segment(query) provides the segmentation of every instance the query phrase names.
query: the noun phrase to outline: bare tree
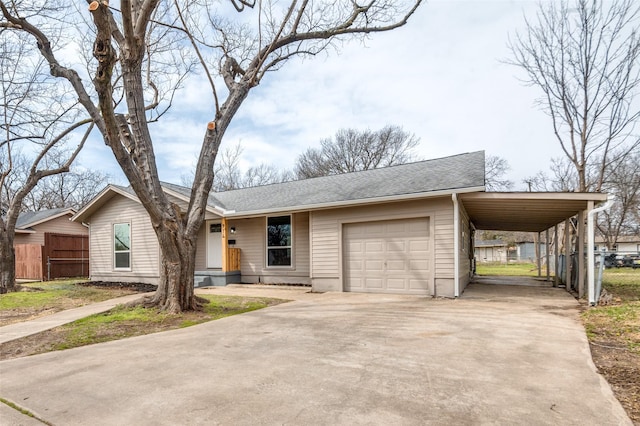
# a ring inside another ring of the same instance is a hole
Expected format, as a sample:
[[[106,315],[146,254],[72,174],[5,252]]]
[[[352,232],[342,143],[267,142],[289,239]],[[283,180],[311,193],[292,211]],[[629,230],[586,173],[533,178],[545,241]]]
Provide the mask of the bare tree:
[[[510,167],[507,160],[499,156],[487,155],[485,161],[485,186],[487,191],[505,191],[510,189],[513,185],[512,181],[504,178]]]
[[[310,148],[298,157],[295,169],[295,173],[298,179],[302,179],[372,169],[406,163],[415,160],[412,150],[418,145],[419,140],[416,136],[405,131],[399,126],[387,126],[377,131],[350,129],[342,129],[337,132],[335,137],[321,140],[321,148]]]
[[[540,106],[550,116],[555,136],[564,154],[576,171],[577,191],[601,191],[608,168],[640,145],[640,139],[635,127],[640,117],[640,109],[635,99],[640,89],[640,34],[639,30],[640,8],[635,0],[616,0],[604,3],[600,0],[577,0],[569,2],[542,2],[535,20],[526,19],[526,30],[509,43],[513,58],[510,62],[526,71],[526,83],[539,88],[543,94],[539,101]]]
[[[239,141],[238,143],[230,147],[227,147],[219,153],[214,168],[214,179],[212,189],[217,192],[277,183],[293,180],[292,172],[285,170],[279,170],[274,166],[270,164],[264,163],[249,167],[246,171],[242,171],[240,163],[244,149]],[[192,172],[181,176],[181,183],[185,186],[192,186],[196,172]]]
[[[23,202],[32,190],[45,178],[67,172],[85,142],[92,127],[90,119],[82,119],[75,100],[71,99],[63,88],[57,87],[52,78],[44,73],[49,67],[23,33],[8,30],[6,24],[0,23],[0,105],[2,121],[0,127],[2,134],[0,138],[0,204],[2,212],[0,216],[0,294],[15,289],[15,257],[14,242],[16,221],[23,208]],[[84,130],[84,136],[71,140],[79,130]]]
[[[217,192],[240,188],[241,186],[241,171],[239,167],[239,163],[242,153],[242,148],[240,142],[230,147],[228,147],[221,152],[220,152],[214,167],[214,174],[213,189]]]
[[[536,175],[525,178],[522,182],[527,185],[528,191],[557,192],[573,192],[578,190],[578,182],[577,173],[572,163],[563,157],[552,159],[549,168],[550,174],[540,170]]]
[[[597,225],[599,233],[603,236],[606,246],[610,249],[617,244],[619,236],[628,235],[640,235],[640,221],[638,215],[640,211],[640,153],[636,152],[625,157],[607,176],[603,185],[604,190],[615,197],[615,202],[609,210],[599,213]]]
[[[86,169],[77,165],[71,167],[69,172],[55,175],[49,177],[40,181],[36,187],[30,192],[23,202],[23,211],[35,211],[65,207],[69,207],[78,209],[85,205],[92,199],[109,183],[110,177],[107,173],[97,170]]]
[[[71,65],[62,63],[61,45],[52,40],[52,29],[59,21],[51,17],[52,13],[35,15],[28,11],[31,2],[0,1],[3,18],[0,26],[29,34],[35,41],[53,76],[66,80],[104,138],[149,216],[161,249],[161,269],[158,289],[147,303],[172,312],[200,308],[193,290],[197,233],[203,222],[208,196],[213,183],[213,165],[223,136],[238,110],[253,88],[261,82],[268,72],[277,70],[294,57],[316,55],[338,45],[337,41],[391,30],[405,25],[422,1],[372,0],[364,5],[349,1],[292,1],[288,4],[274,1],[230,0],[240,15],[231,15],[225,4],[186,0],[121,0],[119,10],[110,7],[106,1],[93,1],[88,5],[93,25],[82,33],[95,35],[92,45],[83,45],[84,52],[91,51],[95,59],[92,88]],[[209,123],[203,127],[203,137],[189,204],[185,211],[170,201],[161,188],[149,125],[151,118],[157,119],[161,114],[156,113],[163,105],[156,70],[167,70],[168,56],[188,48],[198,61],[201,73],[206,77],[213,105]],[[66,8],[62,21],[77,10]]]

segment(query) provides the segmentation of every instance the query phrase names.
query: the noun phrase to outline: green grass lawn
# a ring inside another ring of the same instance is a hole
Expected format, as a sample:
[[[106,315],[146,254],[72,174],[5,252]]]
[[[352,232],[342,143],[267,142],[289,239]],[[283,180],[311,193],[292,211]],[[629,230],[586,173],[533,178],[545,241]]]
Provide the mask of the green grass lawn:
[[[612,268],[610,269],[606,269],[603,274],[603,288],[617,297],[624,301],[640,301],[640,269],[624,268]]]
[[[76,307],[135,293],[133,290],[125,288],[102,288],[79,285],[87,280],[69,279],[71,280],[58,280],[46,282],[37,282],[21,285],[22,291],[13,292],[0,295],[0,326],[22,321]]]
[[[80,300],[86,303],[98,302],[123,295],[133,293],[129,290],[119,289],[103,289],[78,285],[87,280],[70,279],[72,280],[59,280],[44,282],[37,282],[20,285],[27,290],[0,295],[0,310],[19,308],[36,308],[40,307],[50,309],[54,309],[58,306],[65,306],[69,300]]]
[[[514,276],[537,276],[538,274],[537,266],[533,263],[476,263],[476,275],[491,275]],[[541,271],[542,276],[546,276],[546,266],[543,265]]]

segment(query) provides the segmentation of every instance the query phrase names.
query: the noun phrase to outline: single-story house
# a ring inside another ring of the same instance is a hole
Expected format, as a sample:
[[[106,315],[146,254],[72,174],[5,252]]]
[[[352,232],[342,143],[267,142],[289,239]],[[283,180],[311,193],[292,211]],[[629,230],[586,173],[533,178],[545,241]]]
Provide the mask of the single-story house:
[[[484,152],[480,151],[431,160],[377,169],[255,187],[210,194],[204,223],[199,232],[196,261],[196,285],[223,284],[230,282],[257,283],[298,283],[311,285],[314,291],[348,291],[448,296],[457,297],[470,281],[473,253],[472,235],[475,229],[492,229],[538,231],[544,230],[607,199],[602,194],[556,193],[484,193]],[[97,280],[124,280],[157,283],[160,269],[160,249],[145,211],[132,189],[110,185],[74,216],[73,220],[90,225],[91,278]],[[189,201],[190,189],[164,182],[163,188],[172,201],[184,209]]]
[[[70,221],[71,217],[77,212],[71,208],[57,208],[33,212],[25,212],[20,214],[16,222],[14,244],[34,244],[45,245],[45,233],[71,234],[76,235],[88,235],[89,231],[87,227],[81,223]]]
[[[536,253],[536,243],[531,241],[517,241],[515,248],[516,248],[515,259],[519,261],[526,262],[536,262],[538,257],[542,258],[546,256],[546,244],[542,242],[538,242],[538,253]]]
[[[618,237],[616,244],[612,247],[610,251],[622,253],[634,254],[636,253],[640,254],[640,235],[624,235]],[[605,239],[601,236],[596,236],[595,241],[596,246],[595,247],[596,251],[600,250],[602,247],[606,247],[606,243]]]
[[[500,239],[496,239],[492,240],[475,240],[474,245],[474,252],[476,261],[484,263],[485,262],[498,262],[505,263],[507,262],[508,244]]]
[[[57,208],[32,212],[25,212],[20,214],[16,222],[14,245],[16,256],[16,279],[28,279],[45,280],[63,277],[71,277],[88,276],[89,258],[88,236],[89,232],[88,227],[80,222],[70,221],[71,217],[77,212],[71,208]]]

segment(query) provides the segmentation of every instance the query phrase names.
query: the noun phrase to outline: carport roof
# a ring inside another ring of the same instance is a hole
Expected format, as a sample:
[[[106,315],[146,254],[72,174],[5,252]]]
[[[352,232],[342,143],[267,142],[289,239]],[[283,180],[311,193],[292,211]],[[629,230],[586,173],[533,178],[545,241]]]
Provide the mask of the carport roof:
[[[595,193],[523,192],[476,192],[472,193],[459,194],[459,198],[476,229],[487,230],[541,232],[587,209],[590,201],[596,205],[607,200],[607,194]]]

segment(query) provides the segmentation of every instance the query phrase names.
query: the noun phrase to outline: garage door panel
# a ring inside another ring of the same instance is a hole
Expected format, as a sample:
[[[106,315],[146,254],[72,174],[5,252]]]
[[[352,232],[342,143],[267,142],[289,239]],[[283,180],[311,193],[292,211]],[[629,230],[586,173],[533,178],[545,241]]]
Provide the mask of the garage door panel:
[[[429,263],[421,259],[417,260],[410,260],[409,263],[409,270],[412,271],[417,271],[430,272]]]
[[[387,268],[386,268],[388,272],[396,272],[403,273],[407,271],[407,264],[408,263],[403,260],[388,260],[387,263]]]
[[[401,240],[397,240],[395,241],[390,241],[386,243],[386,246],[387,252],[403,252],[403,253],[407,250],[408,246],[405,241]]]
[[[364,281],[364,287],[367,289],[376,289],[381,290],[384,288],[383,285],[383,280],[379,278],[366,278]]]
[[[366,260],[365,262],[365,266],[366,270],[370,273],[377,272],[382,272],[384,269],[384,262],[380,260]]]
[[[427,240],[411,240],[409,241],[408,242],[409,246],[409,250],[412,252],[425,252],[429,251],[429,241]]]
[[[387,288],[389,289],[400,290],[404,290],[406,287],[406,280],[404,279],[398,279],[391,278],[387,279]]]
[[[348,267],[353,270],[362,270],[363,262],[358,260],[350,260],[348,263]]]
[[[429,218],[420,218],[347,224],[343,225],[344,269],[344,283],[345,291],[421,294],[427,294],[431,275],[430,265],[431,249],[429,230]]]
[[[399,221],[393,221],[386,224],[386,230],[387,234],[400,233],[405,233],[407,229],[407,223]]]
[[[362,252],[363,250],[363,244],[362,242],[358,242],[350,241],[348,244],[348,249],[350,253],[355,253]]]
[[[363,283],[361,279],[355,278],[354,278],[351,283],[351,286],[352,290],[356,290],[364,289]]]
[[[364,251],[368,253],[375,253],[377,252],[382,253],[384,248],[384,246],[382,242],[378,241],[367,241],[364,245],[365,249]]]
[[[411,221],[407,222],[407,230],[411,232],[417,232],[421,234],[425,234],[429,237],[429,220],[424,221],[414,220],[415,221]]]
[[[428,286],[426,285],[427,281],[426,280],[426,276],[422,279],[410,279],[409,282],[409,288],[412,290],[423,291],[421,290],[428,291]]]

